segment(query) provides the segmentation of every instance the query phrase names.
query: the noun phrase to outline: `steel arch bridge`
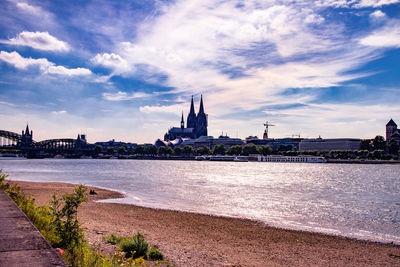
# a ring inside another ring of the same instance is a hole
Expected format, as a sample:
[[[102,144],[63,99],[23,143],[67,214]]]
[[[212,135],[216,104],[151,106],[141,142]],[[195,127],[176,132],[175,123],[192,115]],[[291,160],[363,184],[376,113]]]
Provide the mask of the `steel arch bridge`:
[[[26,148],[40,150],[73,150],[85,148],[86,145],[87,144],[78,139],[66,138],[45,140],[38,142],[33,141],[29,144],[25,144],[22,135],[20,134],[4,130],[0,130],[0,148],[18,148],[22,149]]]
[[[0,147],[16,147],[22,143],[22,136],[23,135],[12,132],[4,130],[0,130]]]
[[[70,150],[80,148],[82,147],[82,143],[80,140],[67,138],[62,138],[64,139],[51,139],[38,142],[35,145],[35,147],[47,150],[49,149],[53,149]]]

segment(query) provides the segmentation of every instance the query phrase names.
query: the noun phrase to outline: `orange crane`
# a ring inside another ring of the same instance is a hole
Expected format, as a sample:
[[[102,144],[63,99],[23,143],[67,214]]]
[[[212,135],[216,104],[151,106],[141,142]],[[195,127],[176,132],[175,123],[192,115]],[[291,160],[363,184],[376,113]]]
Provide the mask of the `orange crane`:
[[[268,130],[269,126],[276,126],[272,124],[270,124],[267,120],[265,124],[264,122],[264,126],[266,127],[264,131],[263,138],[265,140],[269,139],[268,138]]]

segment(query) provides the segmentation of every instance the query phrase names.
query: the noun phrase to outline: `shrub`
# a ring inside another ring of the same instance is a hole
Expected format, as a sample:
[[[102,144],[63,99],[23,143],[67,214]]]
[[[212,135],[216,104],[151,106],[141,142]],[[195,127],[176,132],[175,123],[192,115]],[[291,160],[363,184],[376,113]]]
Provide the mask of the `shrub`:
[[[108,235],[110,236],[104,238],[104,241],[113,245],[119,244],[123,239],[123,237],[119,237],[113,234]]]
[[[164,257],[163,253],[156,248],[155,247],[151,247],[149,253],[149,259],[154,260],[163,260],[164,258]]]
[[[126,255],[129,259],[130,257],[137,258],[141,257],[146,258],[147,256],[148,248],[148,244],[145,240],[144,236],[138,232],[133,238],[131,238],[123,239],[120,244],[122,249],[126,254]]]

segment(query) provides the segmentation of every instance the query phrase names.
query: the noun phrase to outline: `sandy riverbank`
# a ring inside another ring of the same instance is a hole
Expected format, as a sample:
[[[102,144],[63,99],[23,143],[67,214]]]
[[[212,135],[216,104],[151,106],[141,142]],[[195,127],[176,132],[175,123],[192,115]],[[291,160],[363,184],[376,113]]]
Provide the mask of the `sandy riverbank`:
[[[103,189],[93,188],[98,194],[89,196],[89,202],[83,205],[79,211],[79,219],[81,223],[87,230],[85,234],[91,243],[102,243],[102,238],[112,233],[125,236],[130,236],[139,231],[144,234],[150,243],[158,246],[175,266],[400,266],[400,246],[370,242],[306,232],[286,230],[270,227],[254,221],[211,216],[191,213],[146,208],[125,204],[97,203],[92,200],[122,197],[120,193]],[[72,192],[74,185],[62,183],[48,183],[16,182],[24,191],[34,197],[39,205],[49,200],[53,192],[60,194]],[[109,250],[110,246],[103,244],[102,248]]]

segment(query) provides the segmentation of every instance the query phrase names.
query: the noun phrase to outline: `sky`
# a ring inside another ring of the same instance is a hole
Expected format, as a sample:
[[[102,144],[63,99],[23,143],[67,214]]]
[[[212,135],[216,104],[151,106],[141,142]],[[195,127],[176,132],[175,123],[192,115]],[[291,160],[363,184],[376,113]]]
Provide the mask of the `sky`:
[[[36,141],[57,138],[74,138],[80,133],[85,133],[90,143],[111,140],[141,143],[152,143],[163,136],[170,127],[179,126],[182,111],[186,120],[193,94],[197,113],[201,94],[208,117],[208,134],[217,137],[222,133],[232,137],[262,136],[265,121],[275,124],[269,131],[269,137],[280,138],[299,134],[306,138],[372,138],[378,135],[385,135],[385,124],[392,118],[400,124],[400,0],[266,0],[187,0],[165,1],[156,0],[112,1],[2,0],[0,6],[0,129],[21,133],[28,122]]]

